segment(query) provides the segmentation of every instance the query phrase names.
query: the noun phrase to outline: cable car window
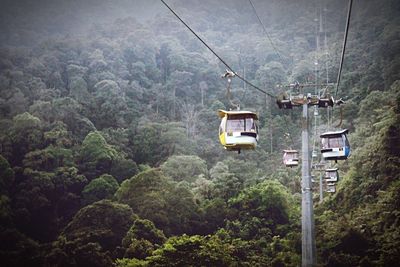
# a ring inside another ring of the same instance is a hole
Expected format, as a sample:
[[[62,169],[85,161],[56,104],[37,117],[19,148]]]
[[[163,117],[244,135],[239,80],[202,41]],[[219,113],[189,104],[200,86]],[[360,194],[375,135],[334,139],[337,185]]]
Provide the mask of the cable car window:
[[[243,131],[244,129],[245,124],[245,120],[243,119],[228,119],[227,122],[227,131],[230,132],[234,132]]]
[[[334,148],[344,147],[343,146],[343,140],[341,136],[337,137],[335,137],[329,138],[329,147]]]
[[[240,115],[231,115],[227,118],[226,125],[226,131],[229,132],[257,132],[257,126],[256,121],[252,117]]]
[[[284,158],[285,160],[289,160],[292,159],[297,158],[295,154],[293,153],[285,153]]]
[[[330,148],[338,148],[343,147],[343,140],[341,136],[337,137],[333,137],[325,138],[322,139],[322,147],[323,149]]]
[[[226,117],[224,117],[221,121],[219,129],[219,134],[221,135],[225,130],[226,121]]]
[[[326,171],[326,172],[325,176],[328,177],[336,178],[337,176],[337,172],[335,171]]]
[[[255,132],[256,130],[255,124],[253,118],[246,118],[245,125],[245,131]]]

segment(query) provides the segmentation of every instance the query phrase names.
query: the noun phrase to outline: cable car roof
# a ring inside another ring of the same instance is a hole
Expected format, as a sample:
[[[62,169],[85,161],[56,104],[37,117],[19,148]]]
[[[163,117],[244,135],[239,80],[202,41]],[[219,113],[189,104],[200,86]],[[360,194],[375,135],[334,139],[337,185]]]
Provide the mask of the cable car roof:
[[[298,151],[296,150],[282,150],[286,153],[298,153]]]
[[[326,132],[320,135],[321,138],[328,137],[332,137],[341,136],[342,134],[346,134],[348,133],[348,129],[343,129],[345,130],[337,131]]]
[[[258,117],[256,113],[249,111],[234,111],[218,110],[218,114],[221,119],[227,115],[243,115],[247,117],[250,117],[254,119],[258,120]]]
[[[335,168],[329,168],[331,169],[327,169],[324,171],[329,172],[335,172],[339,169]]]

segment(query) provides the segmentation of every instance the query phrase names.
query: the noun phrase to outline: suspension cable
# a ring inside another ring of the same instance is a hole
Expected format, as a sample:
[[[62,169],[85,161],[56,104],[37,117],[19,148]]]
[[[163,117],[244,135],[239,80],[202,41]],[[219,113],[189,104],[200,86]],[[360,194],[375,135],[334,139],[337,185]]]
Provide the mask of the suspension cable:
[[[338,73],[336,86],[335,99],[337,98],[337,95],[340,81],[341,77],[342,68],[344,59],[346,45],[347,41],[348,31],[350,23],[350,18],[351,14],[352,4],[353,0],[349,0],[349,4],[347,18],[346,27],[344,37],[343,45],[340,63],[339,71]]]
[[[260,18],[252,1],[250,0],[249,1],[250,3],[255,14],[255,15],[257,18],[262,27],[264,32],[268,39],[272,47],[273,48],[280,59],[281,61],[285,61],[274,44],[270,36],[267,31],[265,26]]]
[[[179,19],[181,23],[185,25],[187,29],[189,29],[203,44],[231,71],[241,80],[247,84],[251,86],[257,90],[273,98],[276,98],[276,96],[275,96],[270,93],[266,92],[267,91],[261,89],[252,83],[245,79],[233,70],[217,53],[198,35],[186,24],[170,6],[163,0],[160,1]]]

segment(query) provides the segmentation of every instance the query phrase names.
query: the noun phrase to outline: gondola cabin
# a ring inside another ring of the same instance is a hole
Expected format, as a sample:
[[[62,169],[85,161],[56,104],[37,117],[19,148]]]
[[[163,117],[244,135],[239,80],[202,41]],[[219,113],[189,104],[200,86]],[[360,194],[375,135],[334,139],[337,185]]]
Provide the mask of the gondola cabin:
[[[258,117],[256,113],[249,111],[231,111],[219,110],[218,114],[221,119],[219,130],[219,139],[224,148],[228,150],[238,151],[239,154],[242,149],[255,149],[257,145],[258,141],[258,124],[257,126]]]
[[[335,193],[336,191],[336,187],[335,183],[328,183],[326,187],[326,192],[331,193]]]
[[[313,150],[312,153],[312,158],[317,158],[318,157],[317,152],[318,151]]]
[[[330,169],[326,169],[325,172],[325,177],[324,177],[326,182],[337,182],[339,178],[338,169],[336,168],[332,168]]]
[[[315,177],[315,175],[311,175],[311,182],[314,183],[316,182]]]
[[[347,159],[350,154],[350,145],[347,137],[348,129],[343,129],[345,130],[337,131],[327,132],[320,135],[322,144],[321,152],[322,156],[325,160],[343,160]]]
[[[284,165],[287,167],[294,167],[298,166],[299,161],[298,156],[298,151],[296,150],[284,150],[283,161]]]

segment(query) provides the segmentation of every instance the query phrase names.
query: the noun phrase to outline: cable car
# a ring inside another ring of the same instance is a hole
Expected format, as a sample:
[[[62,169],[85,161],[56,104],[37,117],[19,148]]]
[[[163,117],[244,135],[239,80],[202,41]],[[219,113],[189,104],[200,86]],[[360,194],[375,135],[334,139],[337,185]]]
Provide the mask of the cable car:
[[[318,151],[313,150],[312,153],[312,158],[317,158],[318,157],[317,152]]]
[[[218,110],[218,114],[221,119],[221,123],[219,129],[219,139],[224,148],[228,150],[238,151],[239,154],[242,149],[253,149],[257,146],[258,140],[258,124],[257,126],[258,117],[256,113],[249,111],[232,111]]]
[[[326,169],[325,172],[325,177],[324,177],[326,182],[337,182],[339,178],[338,169],[336,168],[332,168],[330,169]]]
[[[335,102],[333,97],[328,94],[329,95],[323,96],[322,95],[319,99],[318,104],[319,107],[324,108],[329,107],[327,106],[333,107]]]
[[[328,183],[326,188],[326,192],[331,193],[335,193],[336,191],[336,187],[335,183]]]
[[[311,183],[315,183],[316,182],[315,177],[315,175],[311,175]]]
[[[298,151],[296,150],[284,150],[283,161],[286,167],[294,167],[298,166],[299,161],[298,156]]]
[[[343,129],[345,130],[337,131],[327,132],[320,135],[322,144],[321,152],[322,156],[325,160],[343,160],[347,159],[350,154],[350,145],[347,137],[348,129]]]
[[[322,171],[325,170],[325,164],[323,163],[317,163],[312,165],[312,169],[314,169],[318,171]]]

